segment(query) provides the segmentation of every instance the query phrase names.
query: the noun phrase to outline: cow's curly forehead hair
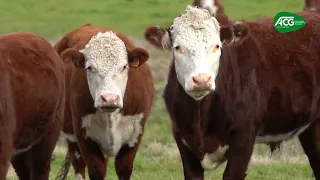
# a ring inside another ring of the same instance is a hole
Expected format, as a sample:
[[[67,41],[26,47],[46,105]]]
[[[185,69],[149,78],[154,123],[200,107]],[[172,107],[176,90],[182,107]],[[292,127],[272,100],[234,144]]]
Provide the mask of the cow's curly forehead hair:
[[[126,47],[124,43],[115,33],[111,31],[106,31],[108,32],[100,32],[96,35],[91,38],[87,44],[86,44],[84,49],[80,50],[84,55],[87,61],[88,59],[93,60],[104,59],[106,58],[106,56],[109,61],[109,63],[114,62],[112,63],[117,63],[117,59],[125,59],[127,58],[127,54]]]
[[[215,29],[218,33],[220,29],[220,26],[218,22],[210,13],[207,9],[200,8],[193,6],[188,5],[186,9],[186,12],[175,18],[170,28],[171,33],[174,34],[181,29],[188,27],[192,27],[194,29],[201,29],[206,28]]]

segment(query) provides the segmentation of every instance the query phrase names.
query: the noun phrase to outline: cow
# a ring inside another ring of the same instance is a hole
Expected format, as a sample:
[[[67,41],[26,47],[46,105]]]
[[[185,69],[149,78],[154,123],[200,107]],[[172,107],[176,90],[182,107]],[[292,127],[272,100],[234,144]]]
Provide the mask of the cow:
[[[305,5],[303,10],[308,11],[315,12],[319,12],[320,10],[320,0],[305,0]]]
[[[1,134],[0,139],[0,180],[5,180],[8,169],[11,162],[19,179],[49,180],[49,176],[51,157],[60,134],[62,128],[64,117],[65,90],[64,77],[64,65],[60,57],[47,40],[37,35],[24,32],[12,32],[0,36],[0,69],[1,73],[0,80],[0,130]]]
[[[106,167],[109,157],[115,157],[115,168],[119,179],[126,180],[130,179],[132,172],[134,160],[144,131],[144,127],[150,112],[154,97],[154,85],[151,70],[146,62],[149,57],[149,53],[144,49],[136,47],[125,35],[106,28],[89,24],[85,24],[68,33],[53,46],[66,64],[66,105],[65,122],[63,133],[67,139],[69,155],[77,177],[80,179],[85,179],[85,168],[88,167],[88,172],[90,179],[101,180],[106,176]]]
[[[204,170],[213,170],[226,161],[227,163],[223,176],[223,180],[241,180],[245,179],[249,161],[252,155],[254,144],[259,143],[274,145],[295,137],[298,137],[312,167],[315,178],[320,180],[320,121],[319,117],[320,93],[320,14],[308,12],[297,13],[306,19],[307,23],[302,29],[288,33],[280,33],[273,27],[273,17],[265,17],[257,20],[245,21],[235,21],[227,26],[221,26],[218,22],[207,10],[190,6],[181,16],[175,18],[169,31],[158,26],[148,26],[145,31],[145,39],[158,49],[172,51],[173,58],[163,96],[172,124],[173,135],[181,156],[185,179],[204,179]]]

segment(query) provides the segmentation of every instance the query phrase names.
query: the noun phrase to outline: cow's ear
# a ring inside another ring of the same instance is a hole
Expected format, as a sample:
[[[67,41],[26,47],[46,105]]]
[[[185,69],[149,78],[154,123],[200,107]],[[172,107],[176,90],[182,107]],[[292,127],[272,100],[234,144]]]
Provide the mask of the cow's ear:
[[[61,57],[63,61],[68,62],[71,58],[76,67],[83,68],[84,68],[85,58],[83,54],[84,53],[82,53],[77,50],[73,48],[69,48],[65,50],[61,53]]]
[[[132,50],[130,50],[132,51],[128,50],[128,58],[129,66],[132,67],[136,68],[137,67],[143,64],[147,61],[149,57],[149,53],[144,49],[140,48],[136,48]]]
[[[171,44],[170,36],[169,32],[169,28],[164,28],[157,26],[149,26],[145,31],[144,36],[147,41],[156,48],[158,49],[165,50],[171,50],[172,45]]]
[[[222,26],[220,30],[220,35],[221,41],[228,44],[233,43],[239,43],[241,42],[248,36],[249,32],[249,27],[245,24],[242,22],[238,21],[232,24],[233,25]]]

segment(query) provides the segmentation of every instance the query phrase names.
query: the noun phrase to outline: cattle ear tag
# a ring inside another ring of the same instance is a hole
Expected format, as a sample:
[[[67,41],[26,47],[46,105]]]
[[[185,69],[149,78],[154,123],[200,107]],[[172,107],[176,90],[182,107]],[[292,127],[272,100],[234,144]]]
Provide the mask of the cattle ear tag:
[[[135,68],[139,66],[139,59],[135,59],[130,65],[131,67],[135,67]]]

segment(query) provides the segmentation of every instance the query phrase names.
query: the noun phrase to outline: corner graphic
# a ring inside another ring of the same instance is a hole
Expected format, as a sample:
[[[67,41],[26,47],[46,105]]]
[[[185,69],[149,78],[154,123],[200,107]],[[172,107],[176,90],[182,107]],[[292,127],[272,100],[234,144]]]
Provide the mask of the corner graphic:
[[[306,20],[302,17],[296,14],[289,12],[279,12],[274,18],[274,26],[277,31],[283,33],[291,32],[300,29],[306,25]]]

